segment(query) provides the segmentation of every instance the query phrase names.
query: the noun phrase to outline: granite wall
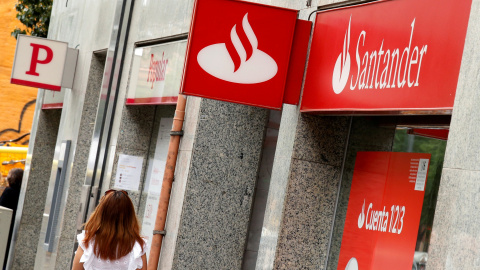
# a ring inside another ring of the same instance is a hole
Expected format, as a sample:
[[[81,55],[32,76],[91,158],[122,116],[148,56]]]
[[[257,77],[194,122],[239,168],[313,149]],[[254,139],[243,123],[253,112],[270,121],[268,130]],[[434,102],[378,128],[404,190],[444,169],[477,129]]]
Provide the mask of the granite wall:
[[[275,255],[273,269],[324,269],[332,225],[346,142],[349,129],[349,117],[341,117],[317,116],[301,114],[298,121],[284,201],[280,229]]]
[[[269,118],[264,143],[262,149],[262,158],[260,164],[259,173],[255,190],[255,194],[252,211],[250,223],[248,231],[248,240],[246,246],[245,254],[243,260],[242,270],[248,270],[255,269],[257,259],[266,207],[270,184],[270,180],[272,179],[272,171],[280,123],[282,112],[271,110],[269,112]]]
[[[480,156],[478,152],[480,147],[480,115],[478,111],[480,104],[480,96],[477,91],[480,87],[479,67],[480,49],[477,44],[480,40],[480,1],[473,1],[472,5],[456,94],[445,158],[434,221],[427,265],[428,269],[440,270],[445,269],[480,269],[480,214],[479,208],[480,202]]]
[[[160,118],[173,118],[175,110],[175,106],[128,106],[124,105],[121,121],[119,135],[116,145],[115,155],[113,165],[112,176],[109,180],[108,188],[114,188],[118,163],[119,155],[126,155],[142,157],[143,159],[142,173],[140,177],[141,180],[137,191],[129,191],[129,195],[134,205],[139,223],[142,224],[145,208],[145,202],[149,193],[143,192],[148,166],[148,161],[154,158],[158,134],[160,126]]]
[[[109,188],[113,188],[116,180],[116,173],[118,165],[118,161],[119,155],[126,155],[142,157],[143,159],[142,173],[140,177],[141,181],[139,186],[138,191],[129,191],[129,195],[135,207],[138,217],[143,217],[143,211],[140,213],[138,208],[141,200],[144,180],[147,167],[154,124],[156,106],[128,106],[124,105],[124,110],[123,108],[118,140],[116,146],[112,173],[112,177],[108,179],[109,183]],[[173,111],[170,116],[173,117]]]
[[[16,270],[33,269],[35,264],[35,260],[42,223],[45,204],[54,157],[55,148],[61,115],[61,110],[40,110],[36,129],[35,140],[30,142],[34,145],[30,166],[30,170],[28,180],[23,183],[25,195],[21,212],[21,217],[14,249],[12,269]]]
[[[55,269],[70,269],[76,239],[77,229],[77,218],[82,201],[81,200],[82,187],[86,178],[86,171],[88,158],[93,135],[94,127],[93,123],[95,122],[102,81],[103,71],[105,64],[105,56],[93,54],[91,59],[91,63],[88,77],[88,81],[85,93],[85,98],[81,115],[80,126],[76,145],[71,148],[76,150],[71,164],[72,164],[70,177],[62,226],[61,227],[58,249],[55,265]]]
[[[223,269],[228,270],[241,269],[254,193],[261,156],[262,145],[267,123],[267,111],[263,109],[217,101],[202,99],[199,110],[198,121],[183,201],[183,206],[176,241],[175,252],[171,269]]]

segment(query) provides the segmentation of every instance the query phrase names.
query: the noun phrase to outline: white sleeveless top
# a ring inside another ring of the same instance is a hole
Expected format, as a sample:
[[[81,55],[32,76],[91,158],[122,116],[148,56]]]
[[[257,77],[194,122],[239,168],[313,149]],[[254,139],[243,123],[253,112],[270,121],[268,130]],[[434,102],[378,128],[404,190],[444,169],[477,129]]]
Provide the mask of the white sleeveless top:
[[[77,239],[80,247],[83,249],[84,253],[80,259],[80,263],[84,263],[84,270],[132,270],[141,269],[143,266],[143,262],[141,258],[146,252],[146,240],[144,239],[145,242],[142,253],[142,248],[138,242],[136,242],[131,252],[125,256],[120,258],[116,260],[104,260],[100,258],[96,257],[93,251],[94,242],[92,239],[89,243],[88,248],[86,248],[83,241],[85,237],[85,231],[82,231],[82,233],[77,235]]]

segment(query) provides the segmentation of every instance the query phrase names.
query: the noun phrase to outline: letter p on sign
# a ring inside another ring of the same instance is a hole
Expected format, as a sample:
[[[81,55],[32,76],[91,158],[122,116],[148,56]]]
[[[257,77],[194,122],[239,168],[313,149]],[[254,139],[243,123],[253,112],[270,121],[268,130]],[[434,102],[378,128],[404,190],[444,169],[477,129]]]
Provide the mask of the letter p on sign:
[[[50,47],[43,45],[34,43],[30,43],[30,46],[33,47],[33,51],[30,63],[30,70],[27,71],[26,74],[36,76],[40,76],[40,74],[36,72],[37,64],[47,64],[51,62],[54,54],[52,49]],[[46,53],[46,57],[42,60],[39,59],[39,55],[40,49],[44,50]]]
[[[11,83],[47,89],[56,91],[60,91],[62,86],[67,87],[72,84],[65,81],[66,73],[72,73],[69,69],[76,68],[66,66],[67,60],[71,58],[70,52],[74,50],[68,48],[68,43],[41,38],[22,35],[18,35],[17,44],[14,62],[12,70]],[[74,66],[76,61],[77,50],[75,50],[75,57]],[[71,80],[73,83],[73,75]]]

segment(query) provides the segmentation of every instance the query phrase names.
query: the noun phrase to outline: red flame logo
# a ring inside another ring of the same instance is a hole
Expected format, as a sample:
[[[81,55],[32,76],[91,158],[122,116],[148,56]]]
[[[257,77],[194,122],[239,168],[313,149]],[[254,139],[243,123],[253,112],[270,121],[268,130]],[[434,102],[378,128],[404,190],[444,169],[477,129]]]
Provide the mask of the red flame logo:
[[[230,33],[230,40],[226,43],[226,47],[235,67],[234,72],[238,70],[241,64],[249,60],[252,55],[254,50],[256,50],[258,46],[258,42],[255,34],[248,20],[248,13],[246,13],[243,18],[241,27],[237,31],[237,25],[234,25]]]

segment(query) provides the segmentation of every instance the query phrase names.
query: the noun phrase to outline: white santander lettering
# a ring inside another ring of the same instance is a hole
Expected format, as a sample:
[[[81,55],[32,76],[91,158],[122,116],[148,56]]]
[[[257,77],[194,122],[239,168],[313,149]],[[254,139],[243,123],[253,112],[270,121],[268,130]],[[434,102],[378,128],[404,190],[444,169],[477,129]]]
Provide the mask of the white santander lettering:
[[[384,48],[385,40],[382,40],[378,50],[368,51],[363,51],[366,41],[366,31],[361,31],[357,40],[356,51],[355,55],[357,68],[357,73],[352,73],[350,79],[350,90],[398,88],[402,88],[406,87],[410,88],[419,86],[420,77],[422,62],[427,52],[428,45],[414,45],[414,36],[416,19],[414,19],[411,24],[408,46],[402,48],[394,48],[390,49]]]

